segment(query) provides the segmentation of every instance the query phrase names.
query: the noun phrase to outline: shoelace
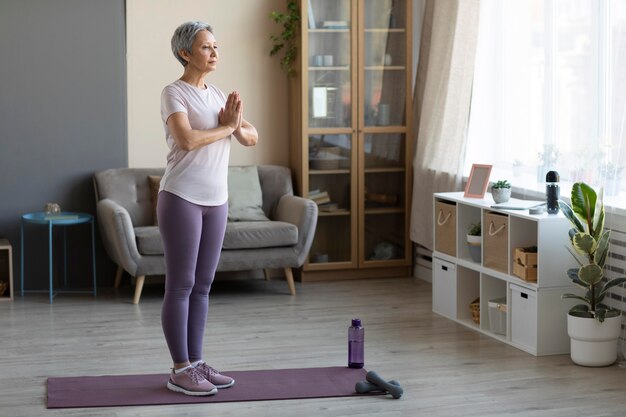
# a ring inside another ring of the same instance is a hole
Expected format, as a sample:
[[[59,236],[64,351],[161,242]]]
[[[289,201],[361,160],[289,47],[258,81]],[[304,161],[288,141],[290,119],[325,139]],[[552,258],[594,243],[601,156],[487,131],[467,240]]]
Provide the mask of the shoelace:
[[[192,380],[193,382],[197,384],[201,382],[201,381],[205,379],[203,375],[196,369],[192,367],[184,371]]]
[[[210,381],[211,383],[211,378],[216,375],[219,375],[219,372],[214,368],[210,366],[205,363],[202,363],[195,368],[201,368],[203,373],[204,371],[207,375],[206,379]]]

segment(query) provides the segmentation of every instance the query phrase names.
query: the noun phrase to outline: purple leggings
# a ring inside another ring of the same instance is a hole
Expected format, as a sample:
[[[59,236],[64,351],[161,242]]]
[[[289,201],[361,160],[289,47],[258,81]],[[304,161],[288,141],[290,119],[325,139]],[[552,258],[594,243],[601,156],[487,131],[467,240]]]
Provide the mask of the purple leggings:
[[[174,363],[183,363],[202,359],[202,345],[209,304],[208,296],[215,274],[221,250],[227,222],[228,203],[218,206],[201,206],[187,201],[167,191],[161,191],[158,196],[157,213],[160,233],[163,241],[166,267],[165,290],[161,316],[163,332]]]

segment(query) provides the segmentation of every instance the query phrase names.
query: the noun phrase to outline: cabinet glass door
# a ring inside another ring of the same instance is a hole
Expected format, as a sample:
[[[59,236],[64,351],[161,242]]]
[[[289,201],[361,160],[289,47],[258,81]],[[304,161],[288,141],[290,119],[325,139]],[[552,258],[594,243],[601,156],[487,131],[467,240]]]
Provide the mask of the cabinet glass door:
[[[355,136],[356,112],[352,105],[356,78],[355,65],[357,61],[353,56],[355,50],[356,32],[354,0],[311,0],[303,2],[302,14],[306,19],[306,45],[303,69],[307,78],[308,110],[305,143],[308,162],[307,177],[308,197],[318,204],[318,219],[316,231],[307,266],[314,269],[349,268],[356,266],[357,248],[355,237],[357,222],[356,197],[356,159]]]
[[[362,40],[364,53],[362,57],[364,70],[363,77],[363,108],[364,126],[396,126],[405,124],[405,101],[407,92],[406,83],[407,60],[406,47],[407,37],[406,18],[406,0],[363,0],[363,27]]]
[[[378,261],[401,260],[407,256],[407,250],[405,246],[406,236],[406,215],[405,211],[406,201],[406,172],[405,165],[406,135],[402,133],[378,133],[365,135],[363,150],[364,184],[364,231],[363,254],[365,261]]]
[[[307,55],[308,73],[309,106],[308,119],[309,128],[321,128],[348,127],[352,125],[351,96],[352,92],[351,79],[352,70],[351,53],[351,0],[310,0],[307,4],[308,40],[308,51]]]
[[[318,220],[316,233],[308,263],[318,264],[332,262],[351,262],[353,256],[352,237],[353,219],[355,215],[352,207],[353,193],[352,186],[353,182],[352,157],[352,134],[310,134],[308,138],[309,172],[309,193],[308,197],[318,204]]]
[[[407,49],[409,28],[407,20],[408,0],[361,0],[359,14],[361,25],[359,29],[359,92],[359,155],[360,177],[359,205],[361,209],[359,219],[361,234],[359,244],[359,262],[361,266],[373,265],[404,265],[409,257],[407,234],[407,196],[410,178],[408,174],[407,151],[407,126],[406,111],[408,90],[407,76],[410,72],[410,53]]]

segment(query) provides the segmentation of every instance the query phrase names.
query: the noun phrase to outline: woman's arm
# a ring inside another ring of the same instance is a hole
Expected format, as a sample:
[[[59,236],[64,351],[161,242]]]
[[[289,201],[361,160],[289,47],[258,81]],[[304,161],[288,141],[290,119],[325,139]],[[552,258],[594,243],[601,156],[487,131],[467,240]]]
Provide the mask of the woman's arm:
[[[231,94],[228,98],[224,107],[219,114],[219,126],[215,128],[206,130],[196,130],[191,127],[186,113],[180,112],[173,113],[168,119],[166,123],[178,147],[186,151],[191,151],[225,138],[229,136],[242,127],[241,104],[237,97]]]
[[[253,146],[257,144],[258,140],[258,134],[256,128],[251,124],[242,118],[241,125],[232,133],[235,137],[242,145],[247,146]]]

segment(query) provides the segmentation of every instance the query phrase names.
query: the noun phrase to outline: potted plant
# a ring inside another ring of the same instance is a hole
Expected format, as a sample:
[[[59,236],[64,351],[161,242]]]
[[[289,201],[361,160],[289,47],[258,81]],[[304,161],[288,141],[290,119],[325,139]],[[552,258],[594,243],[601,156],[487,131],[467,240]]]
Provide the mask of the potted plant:
[[[296,0],[288,0],[287,5],[287,10],[285,13],[274,11],[271,14],[271,19],[278,24],[282,24],[283,29],[280,35],[270,34],[270,40],[274,43],[270,52],[270,56],[274,56],[284,49],[284,54],[280,61],[281,68],[290,76],[295,75],[295,70],[294,66],[298,51],[297,44],[298,27],[300,20],[300,12]]]
[[[573,306],[568,313],[568,332],[571,342],[571,358],[577,364],[587,366],[606,366],[615,362],[617,355],[617,343],[621,329],[621,313],[602,303],[609,289],[626,282],[626,277],[610,279],[604,276],[604,268],[609,248],[610,230],[604,230],[605,212],[601,194],[599,199],[594,189],[582,182],[578,182],[573,185],[571,195],[571,206],[560,200],[559,205],[563,213],[573,226],[569,232],[571,246],[567,248],[580,266],[566,271],[573,283],[585,290],[584,295],[565,293],[562,298],[579,300],[584,303]]]
[[[481,222],[471,224],[468,228],[466,238],[468,246],[469,253],[472,260],[479,263],[481,262],[481,244],[482,240],[481,227]]]
[[[492,185],[492,197],[496,203],[503,203],[509,201],[511,194],[511,184],[506,180],[500,180]]]

